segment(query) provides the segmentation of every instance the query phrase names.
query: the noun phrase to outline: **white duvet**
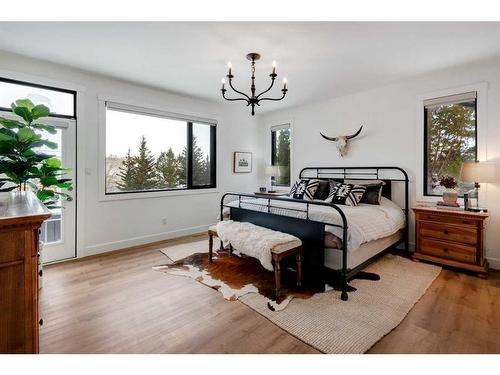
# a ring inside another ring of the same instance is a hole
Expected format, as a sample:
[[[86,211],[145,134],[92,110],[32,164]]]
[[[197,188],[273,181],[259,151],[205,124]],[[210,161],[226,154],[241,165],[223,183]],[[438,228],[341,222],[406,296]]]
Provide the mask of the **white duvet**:
[[[382,196],[380,205],[359,204],[358,206],[354,207],[342,205],[340,207],[344,213],[347,219],[348,231],[348,238],[347,245],[348,251],[355,251],[364,243],[390,236],[405,226],[405,219],[403,211],[397,204]],[[338,212],[333,207],[309,205],[309,219],[327,223],[341,225],[342,220]],[[281,209],[283,208],[291,208],[299,210],[305,209],[305,204],[292,202],[272,201],[273,206],[270,212],[283,215],[296,217],[305,218],[305,213]],[[257,198],[241,199],[241,208],[267,212],[267,199]],[[342,228],[326,225],[324,229],[342,239]],[[238,207],[238,200],[226,204],[233,207]],[[228,212],[229,208],[225,207],[225,212]]]

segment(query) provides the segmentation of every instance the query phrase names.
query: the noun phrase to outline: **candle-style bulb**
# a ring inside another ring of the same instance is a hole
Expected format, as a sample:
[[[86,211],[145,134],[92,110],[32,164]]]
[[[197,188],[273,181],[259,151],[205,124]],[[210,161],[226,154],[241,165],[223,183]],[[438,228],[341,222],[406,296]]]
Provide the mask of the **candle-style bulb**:
[[[283,79],[284,87],[285,90],[287,87],[287,79],[285,76]]]
[[[272,69],[272,74],[275,74],[276,72],[276,62],[277,61],[273,60],[272,65],[273,71]]]
[[[221,82],[224,86],[225,82],[225,78],[222,78],[221,81]]]
[[[227,64],[228,70],[229,70],[228,75],[231,75],[232,65],[233,64],[229,61]]]

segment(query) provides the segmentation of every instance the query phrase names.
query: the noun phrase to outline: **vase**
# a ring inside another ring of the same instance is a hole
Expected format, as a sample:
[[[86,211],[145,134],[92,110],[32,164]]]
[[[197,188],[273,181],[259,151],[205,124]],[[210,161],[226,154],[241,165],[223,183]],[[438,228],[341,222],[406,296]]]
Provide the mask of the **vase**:
[[[455,189],[451,188],[446,188],[443,192],[443,202],[448,205],[457,205],[458,193]]]

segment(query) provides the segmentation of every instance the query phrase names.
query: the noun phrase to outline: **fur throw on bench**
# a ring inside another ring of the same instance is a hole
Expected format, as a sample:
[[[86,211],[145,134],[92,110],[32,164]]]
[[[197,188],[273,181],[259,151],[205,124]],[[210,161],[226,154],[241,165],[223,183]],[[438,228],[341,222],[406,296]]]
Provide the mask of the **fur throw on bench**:
[[[243,222],[238,222],[229,220],[219,222],[216,227],[218,236],[221,240],[224,246],[231,244],[234,249],[245,255],[258,259],[264,268],[270,271],[274,270],[272,262],[272,258],[271,251],[280,247],[289,245],[300,246],[301,241],[295,236],[285,233],[276,231],[249,223]]]

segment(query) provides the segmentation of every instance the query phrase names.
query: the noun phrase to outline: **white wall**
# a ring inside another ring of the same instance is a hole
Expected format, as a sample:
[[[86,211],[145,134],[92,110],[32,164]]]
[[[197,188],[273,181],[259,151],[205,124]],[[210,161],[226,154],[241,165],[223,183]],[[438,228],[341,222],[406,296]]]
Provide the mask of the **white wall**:
[[[416,122],[417,96],[430,92],[483,82],[488,82],[486,123],[480,124],[487,131],[486,160],[500,160],[500,59],[466,66],[452,68],[410,80],[347,96],[340,96],[312,104],[288,109],[259,116],[261,138],[264,145],[270,144],[268,126],[292,120],[293,129],[292,172],[295,179],[303,166],[344,166],[391,165],[403,167],[409,174],[411,182],[410,193],[411,201],[415,204],[415,175],[421,162],[417,157],[419,148],[424,147],[416,142],[417,127]],[[482,203],[488,207],[491,215],[487,230],[486,253],[492,267],[500,269],[500,189],[500,184],[483,184],[480,191]],[[335,136],[354,132],[360,124],[364,125],[363,132],[351,144],[349,155],[343,158],[337,156],[334,144],[321,138],[319,131]],[[413,240],[413,224],[410,232]],[[267,145],[266,156],[270,153]]]
[[[216,222],[221,193],[230,190],[251,191],[255,188],[256,172],[248,174],[232,174],[232,152],[237,151],[256,151],[259,139],[255,118],[251,117],[245,107],[223,102],[210,102],[181,96],[77,70],[0,51],[0,76],[78,90],[77,115],[78,138],[77,142],[78,204],[78,255],[83,256],[196,232],[202,231],[210,224]],[[217,192],[142,199],[111,201],[99,201],[98,178],[98,95],[106,95],[125,99],[129,102],[152,106],[179,113],[218,119],[217,170]],[[162,218],[167,218],[167,225],[162,224]],[[219,87],[214,82],[214,91]]]

